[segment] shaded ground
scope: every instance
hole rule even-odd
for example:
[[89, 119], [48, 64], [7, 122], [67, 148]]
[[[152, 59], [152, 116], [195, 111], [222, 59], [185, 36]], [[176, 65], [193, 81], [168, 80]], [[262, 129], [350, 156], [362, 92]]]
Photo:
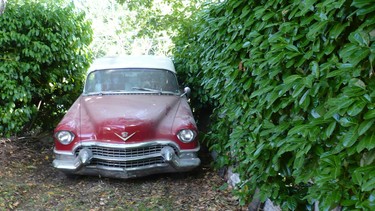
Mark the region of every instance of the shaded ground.
[[237, 201], [225, 187], [224, 182], [209, 166], [207, 159], [203, 158], [203, 163], [202, 167], [193, 172], [181, 174], [166, 174], [127, 180], [122, 180], [94, 177], [83, 177], [69, 178], [52, 168], [51, 163], [53, 159], [52, 154], [52, 143], [47, 145], [36, 142], [29, 142], [25, 140], [10, 141], [0, 138], [0, 210], [119, 210], [241, 210]]

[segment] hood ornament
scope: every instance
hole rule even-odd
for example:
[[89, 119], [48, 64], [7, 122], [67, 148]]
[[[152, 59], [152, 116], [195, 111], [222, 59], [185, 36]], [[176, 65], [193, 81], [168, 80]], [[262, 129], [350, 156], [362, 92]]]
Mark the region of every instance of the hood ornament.
[[120, 135], [116, 133], [114, 133], [115, 135], [125, 142], [128, 140], [138, 132], [135, 132], [129, 135], [128, 132], [122, 132], [121, 135]]

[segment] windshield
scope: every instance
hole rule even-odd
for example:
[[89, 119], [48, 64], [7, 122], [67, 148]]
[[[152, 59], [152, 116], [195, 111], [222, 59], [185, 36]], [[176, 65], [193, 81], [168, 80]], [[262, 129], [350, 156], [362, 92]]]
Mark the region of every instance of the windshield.
[[175, 74], [171, 72], [166, 70], [156, 69], [106, 69], [104, 70], [97, 70], [90, 73], [87, 77], [84, 94], [89, 94], [99, 93], [114, 92], [146, 92], [169, 93], [179, 93], [178, 85], [177, 80]]

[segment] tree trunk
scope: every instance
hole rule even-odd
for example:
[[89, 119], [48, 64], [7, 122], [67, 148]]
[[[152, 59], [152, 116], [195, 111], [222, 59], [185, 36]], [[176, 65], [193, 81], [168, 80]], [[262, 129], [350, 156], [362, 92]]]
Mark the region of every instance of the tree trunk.
[[0, 0], [0, 14], [1, 16], [4, 12], [6, 3], [6, 0]]

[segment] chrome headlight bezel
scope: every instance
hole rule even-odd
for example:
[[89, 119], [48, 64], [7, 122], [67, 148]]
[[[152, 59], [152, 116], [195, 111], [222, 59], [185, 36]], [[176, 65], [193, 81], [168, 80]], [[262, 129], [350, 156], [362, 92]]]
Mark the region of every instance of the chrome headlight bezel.
[[183, 129], [178, 132], [177, 136], [180, 141], [184, 143], [189, 143], [193, 141], [196, 137], [196, 132], [192, 130], [188, 129]]
[[73, 133], [70, 131], [63, 130], [61, 131], [56, 132], [54, 136], [61, 144], [66, 145], [70, 144], [74, 139], [75, 137], [74, 133]]

